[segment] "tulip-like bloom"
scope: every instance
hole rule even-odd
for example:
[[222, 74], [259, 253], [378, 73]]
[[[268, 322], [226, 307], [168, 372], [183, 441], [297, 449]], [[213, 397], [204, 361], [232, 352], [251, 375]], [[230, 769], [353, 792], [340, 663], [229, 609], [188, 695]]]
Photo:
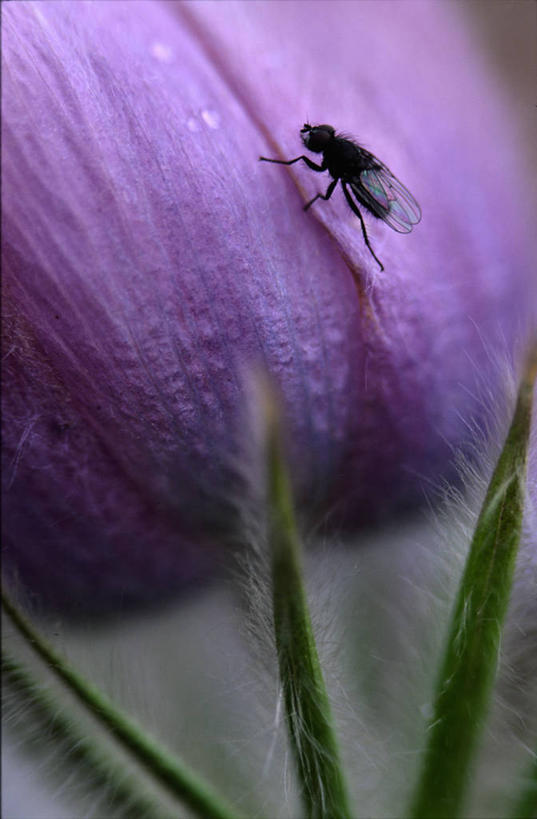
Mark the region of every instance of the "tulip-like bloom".
[[[348, 527], [407, 508], [422, 497], [423, 487], [447, 475], [453, 448], [464, 444], [469, 426], [483, 410], [482, 390], [492, 390], [496, 354], [513, 348], [534, 296], [526, 188], [508, 105], [451, 5], [439, 4], [382, 4], [230, 3], [29, 2], [6, 5], [3, 11], [3, 304], [4, 544], [6, 564], [48, 604], [98, 610], [163, 596], [215, 569], [224, 540], [239, 536], [234, 511], [247, 488], [239, 462], [247, 444], [245, 372], [263, 366], [278, 384], [285, 406], [296, 489], [304, 511]], [[380, 273], [340, 192], [304, 213], [301, 206], [329, 181], [298, 163], [289, 169], [258, 163], [259, 154], [291, 158], [303, 152], [297, 133], [306, 119], [349, 132], [386, 163], [419, 200], [424, 217], [411, 235], [401, 236], [369, 218], [369, 237], [386, 270]]]

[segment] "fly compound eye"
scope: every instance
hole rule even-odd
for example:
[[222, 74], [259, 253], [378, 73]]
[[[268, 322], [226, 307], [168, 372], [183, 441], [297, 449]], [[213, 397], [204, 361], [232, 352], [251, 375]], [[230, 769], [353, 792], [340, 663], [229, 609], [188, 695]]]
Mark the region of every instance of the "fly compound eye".
[[335, 131], [329, 126], [315, 126], [308, 131], [303, 137], [304, 143], [309, 150], [320, 153], [324, 150], [333, 137]]

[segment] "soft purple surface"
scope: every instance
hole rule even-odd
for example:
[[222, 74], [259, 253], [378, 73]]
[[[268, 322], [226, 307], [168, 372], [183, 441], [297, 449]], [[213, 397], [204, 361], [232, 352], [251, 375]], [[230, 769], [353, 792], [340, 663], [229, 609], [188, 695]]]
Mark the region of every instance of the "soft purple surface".
[[[4, 553], [26, 584], [54, 604], [96, 608], [160, 596], [205, 573], [233, 528], [233, 496], [245, 491], [236, 472], [245, 403], [243, 378], [251, 363], [266, 365], [280, 386], [286, 402], [298, 492], [314, 515], [333, 509], [336, 524], [356, 525], [417, 501], [424, 486], [446, 474], [451, 448], [464, 442], [468, 421], [481, 411], [480, 388], [493, 389], [494, 355], [513, 348], [534, 298], [529, 211], [507, 105], [452, 8], [441, 4], [383, 3], [193, 3], [9, 3], [3, 10]], [[407, 237], [369, 220], [370, 241], [387, 269], [380, 275], [340, 191], [304, 214], [300, 206], [328, 181], [298, 165], [288, 169], [256, 162], [259, 154], [290, 157], [301, 153], [298, 131], [304, 120], [328, 122], [362, 140], [411, 189], [423, 208], [423, 222]]]

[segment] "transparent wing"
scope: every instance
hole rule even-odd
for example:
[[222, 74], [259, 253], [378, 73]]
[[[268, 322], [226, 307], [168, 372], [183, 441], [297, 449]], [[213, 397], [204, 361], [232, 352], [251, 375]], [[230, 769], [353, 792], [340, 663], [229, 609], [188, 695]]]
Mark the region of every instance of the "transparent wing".
[[421, 210], [417, 202], [407, 189], [389, 170], [386, 166], [379, 163], [375, 167], [362, 171], [358, 179], [353, 180], [350, 185], [358, 200], [362, 202], [371, 212], [395, 230], [402, 233], [410, 232], [415, 224], [421, 220]]

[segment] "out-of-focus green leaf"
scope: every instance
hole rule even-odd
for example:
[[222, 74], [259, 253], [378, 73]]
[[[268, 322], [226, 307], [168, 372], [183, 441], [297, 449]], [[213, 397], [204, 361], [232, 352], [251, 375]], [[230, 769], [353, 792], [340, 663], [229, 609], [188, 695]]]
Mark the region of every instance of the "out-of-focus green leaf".
[[[65, 703], [61, 703], [34, 678], [34, 674], [23, 664], [6, 653], [2, 651], [3, 710], [6, 720], [13, 718], [18, 729], [24, 721], [26, 730], [18, 732], [17, 741], [26, 741], [32, 751], [54, 759], [55, 774], [64, 781], [67, 776], [71, 782], [74, 774], [77, 784], [95, 800], [103, 797], [108, 811], [113, 811], [113, 816], [123, 819], [169, 819], [170, 813], [158, 803], [135, 776], [118, 763], [101, 743], [86, 735], [81, 727], [66, 712]], [[58, 766], [58, 756], [62, 762]]]
[[112, 704], [100, 691], [66, 663], [46, 642], [12, 602], [3, 589], [2, 594], [2, 604], [5, 612], [25, 642], [46, 664], [56, 677], [76, 698], [132, 756], [142, 766], [149, 776], [157, 781], [201, 819], [235, 819], [236, 815], [212, 789], [178, 760], [152, 740], [130, 719]]

